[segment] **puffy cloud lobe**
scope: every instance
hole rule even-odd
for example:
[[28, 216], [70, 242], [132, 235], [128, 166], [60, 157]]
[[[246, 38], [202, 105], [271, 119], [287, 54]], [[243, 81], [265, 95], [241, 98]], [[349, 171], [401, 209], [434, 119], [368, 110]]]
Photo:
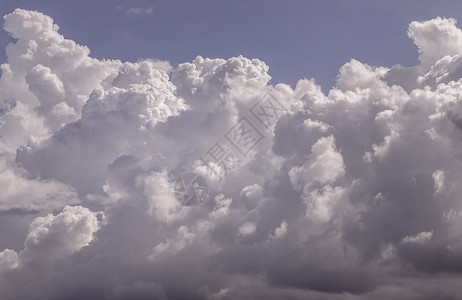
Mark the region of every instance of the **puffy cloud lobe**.
[[[155, 140], [151, 132], [158, 122], [164, 122], [170, 117], [178, 115], [180, 111], [188, 109], [182, 100], [175, 95], [175, 87], [168, 79], [166, 72], [155, 68], [151, 61], [143, 61], [135, 64], [129, 63], [123, 64], [114, 79], [111, 86], [104, 90], [96, 89], [89, 97], [83, 108], [81, 117], [78, 121], [68, 124], [42, 144], [22, 149], [18, 154], [18, 160], [31, 170], [46, 178], [54, 178], [76, 187], [81, 195], [101, 192], [107, 175], [106, 168], [121, 155], [128, 155], [142, 153], [143, 157], [156, 150]], [[53, 161], [46, 164], [41, 164], [50, 156], [54, 157]], [[69, 167], [74, 171], [70, 174]]]
[[[17, 253], [15, 251], [7, 249], [0, 253], [0, 265], [2, 265], [0, 272], [0, 285], [2, 288], [2, 296], [9, 298], [20, 295], [25, 298], [33, 298], [34, 290], [39, 285], [47, 282], [50, 278], [49, 276], [53, 273], [54, 267], [59, 261], [65, 258], [89, 244], [93, 238], [93, 234], [97, 231], [99, 226], [96, 215], [88, 209], [80, 206], [66, 206], [60, 213], [55, 216], [51, 214], [43, 217], [38, 217], [30, 224], [29, 233], [24, 244], [24, 249]], [[16, 286], [12, 286], [8, 284], [11, 278], [15, 278], [17, 284], [22, 284], [22, 291], [18, 291]]]
[[238, 235], [243, 236], [251, 235], [256, 232], [256, 227], [255, 223], [249, 222], [247, 222], [245, 223], [239, 227], [238, 231]]
[[0, 264], [2, 267], [2, 269], [12, 269], [17, 267], [19, 263], [18, 256], [18, 255], [15, 251], [8, 249], [7, 249], [0, 253]]
[[255, 208], [258, 207], [260, 201], [262, 197], [263, 189], [260, 185], [256, 184], [252, 185], [251, 185], [244, 187], [241, 191], [241, 197], [246, 207], [250, 210]]
[[[318, 298], [331, 299], [399, 299], [440, 297], [440, 288], [427, 280], [437, 278], [450, 297], [461, 293], [456, 283], [462, 269], [462, 248], [460, 192], [462, 118], [460, 68], [461, 34], [454, 19], [438, 19], [411, 23], [408, 34], [419, 48], [420, 65], [412, 67], [372, 67], [353, 59], [340, 69], [336, 84], [326, 96], [313, 79], [301, 79], [293, 89], [285, 84], [269, 85], [268, 66], [262, 61], [241, 56], [227, 59], [210, 59], [200, 57], [172, 68], [167, 62], [144, 60], [134, 63], [92, 59], [88, 49], [62, 37], [50, 16], [19, 9], [5, 17], [4, 29], [18, 40], [7, 47], [7, 58], [0, 81], [0, 148], [2, 159], [0, 209], [4, 215], [35, 213], [22, 250], [1, 249], [0, 256], [0, 288], [8, 298], [62, 298], [247, 299]], [[223, 135], [244, 115], [263, 133], [263, 139], [229, 171], [216, 164], [222, 179], [202, 165], [199, 158], [218, 141], [234, 151]], [[195, 169], [209, 183], [209, 198], [197, 207], [182, 207], [173, 196], [173, 183], [178, 174]], [[272, 125], [265, 128], [248, 110], [268, 92], [286, 108]], [[441, 272], [437, 277], [420, 275]]]
[[[5, 97], [12, 99], [16, 104], [22, 103], [28, 107], [30, 111], [27, 116], [21, 111], [17, 112], [15, 106], [8, 114], [26, 118], [21, 121], [24, 133], [19, 130], [15, 133], [23, 136], [22, 145], [26, 143], [31, 136], [40, 139], [57, 130], [61, 125], [78, 119], [83, 105], [94, 88], [101, 87], [104, 80], [113, 75], [121, 63], [117, 61], [99, 61], [88, 56], [90, 52], [87, 47], [78, 45], [74, 42], [66, 39], [58, 33], [58, 27], [51, 18], [40, 13], [17, 9], [14, 13], [5, 16], [4, 29], [17, 41], [8, 45], [6, 50], [8, 58], [8, 63], [2, 65], [3, 74], [0, 82], [1, 90], [5, 92]], [[44, 122], [42, 131], [34, 132], [30, 119], [37, 119], [38, 124]]]
[[418, 243], [423, 244], [429, 240], [430, 240], [433, 234], [433, 231], [429, 231], [431, 232], [422, 232], [417, 234], [413, 236], [406, 236], [403, 240], [404, 243]]
[[98, 229], [98, 225], [96, 215], [86, 208], [78, 206], [66, 206], [58, 215], [54, 216], [50, 214], [44, 217], [40, 217], [36, 219], [31, 223], [29, 233], [25, 241], [25, 249], [21, 254], [30, 259], [31, 255], [35, 259], [39, 257], [45, 256], [52, 259], [59, 259], [71, 254], [89, 243], [93, 238], [93, 233]]
[[460, 29], [456, 27], [456, 19], [444, 19], [439, 17], [435, 19], [423, 22], [419, 22], [415, 21], [411, 23], [409, 27], [408, 36], [413, 39], [419, 50], [419, 58], [423, 69], [427, 69], [431, 67], [441, 58], [447, 55], [461, 54], [462, 37], [462, 33]]
[[285, 236], [287, 232], [287, 227], [288, 225], [286, 221], [283, 221], [280, 226], [276, 228], [272, 234], [270, 235], [270, 239], [277, 239], [281, 238]]
[[344, 168], [343, 157], [336, 149], [333, 136], [328, 136], [330, 137], [320, 139], [312, 146], [311, 153], [304, 165], [299, 167], [298, 166], [294, 167], [289, 171], [289, 175], [294, 186], [296, 187], [301, 182], [309, 186], [316, 183], [322, 184], [322, 185], [335, 182], [339, 178], [343, 176], [345, 171]]
[[[257, 59], [250, 60], [242, 56], [231, 58], [227, 60], [219, 59], [209, 59], [198, 56], [192, 63], [184, 63], [179, 65], [172, 73], [172, 80], [180, 91], [191, 95], [204, 94], [208, 95], [209, 100], [212, 96], [231, 97], [245, 97], [241, 92], [253, 93], [254, 97], [256, 92], [258, 94], [262, 88], [264, 88], [270, 79], [270, 76], [266, 73], [269, 69], [265, 63]], [[203, 107], [196, 104], [196, 107]], [[193, 100], [197, 97], [191, 97]]]
[[89, 57], [88, 47], [78, 45], [73, 41], [64, 39], [58, 32], [58, 27], [51, 18], [40, 13], [18, 9], [5, 17], [4, 28], [16, 41], [7, 46], [8, 61], [1, 66], [3, 72], [0, 81], [0, 104], [2, 108], [0, 148], [8, 166], [15, 166], [10, 169], [2, 169], [3, 182], [11, 186], [15, 186], [15, 190], [4, 194], [8, 199], [2, 200], [2, 210], [14, 209], [36, 211], [62, 208], [66, 204], [79, 202], [72, 187], [67, 187], [53, 179], [36, 178], [31, 174], [14, 165], [16, 151], [23, 146], [36, 145], [46, 140], [64, 124], [74, 121], [80, 118], [82, 108], [93, 89], [102, 86], [105, 79], [113, 75], [120, 63], [116, 61], [99, 61]]
[[15, 268], [24, 264], [35, 263], [39, 260], [57, 260], [67, 256], [87, 245], [93, 238], [93, 234], [98, 228], [97, 215], [88, 209], [80, 206], [66, 206], [60, 213], [55, 216], [51, 214], [44, 217], [38, 217], [30, 224], [29, 233], [24, 244], [25, 248], [16, 256], [12, 251], [7, 249], [2, 252], [2, 261], [10, 264], [10, 268]]

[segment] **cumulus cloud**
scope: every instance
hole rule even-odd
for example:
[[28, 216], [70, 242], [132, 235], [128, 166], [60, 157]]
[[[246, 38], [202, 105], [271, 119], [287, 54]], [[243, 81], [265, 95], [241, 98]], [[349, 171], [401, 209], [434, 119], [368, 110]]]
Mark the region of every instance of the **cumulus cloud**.
[[332, 183], [344, 174], [343, 156], [336, 149], [333, 136], [319, 139], [311, 148], [311, 153], [307, 159], [307, 161], [303, 166], [297, 167], [299, 166], [294, 167], [289, 171], [289, 175], [294, 186], [301, 182], [308, 185], [315, 183], [323, 184]]
[[239, 227], [238, 231], [238, 235], [243, 236], [252, 235], [256, 230], [256, 224], [251, 222], [247, 222], [245, 223]]
[[[52, 273], [57, 263], [68, 256], [86, 246], [93, 240], [93, 234], [98, 230], [98, 223], [96, 215], [88, 209], [80, 206], [66, 206], [60, 213], [55, 216], [51, 214], [41, 217], [36, 218], [30, 225], [29, 232], [24, 243], [24, 248], [18, 253], [12, 250], [7, 249], [0, 253], [0, 264], [2, 268], [0, 271], [0, 276], [1, 280], [0, 285], [4, 293], [1, 297], [9, 298], [21, 295], [25, 298], [31, 298], [36, 297], [27, 290], [36, 288], [36, 285], [46, 283]], [[17, 278], [17, 283], [22, 285], [26, 290], [23, 292], [18, 290], [16, 286], [12, 286], [8, 284], [8, 278]]]
[[416, 243], [423, 244], [431, 239], [433, 235], [433, 231], [428, 231], [430, 232], [421, 232], [413, 236], [406, 236], [403, 240], [404, 243]]
[[419, 50], [419, 57], [422, 67], [425, 69], [432, 67], [437, 61], [447, 55], [454, 56], [452, 55], [461, 54], [462, 32], [456, 26], [456, 20], [451, 18], [437, 18], [422, 22], [415, 21], [410, 24], [408, 32], [408, 36], [413, 39]]
[[[409, 68], [371, 66], [353, 59], [340, 68], [336, 85], [325, 95], [313, 79], [301, 79], [294, 88], [284, 84], [270, 84], [269, 67], [263, 61], [240, 56], [227, 59], [197, 58], [174, 67], [167, 62], [149, 59], [132, 62], [93, 59], [89, 49], [63, 37], [51, 18], [41, 13], [18, 9], [5, 17], [4, 30], [16, 40], [6, 47], [7, 61], [1, 66], [0, 95], [0, 215], [2, 237], [0, 253], [0, 289], [5, 299], [145, 299], [380, 299], [439, 298], [443, 286], [448, 299], [459, 297], [462, 266], [462, 225], [460, 196], [462, 117], [461, 32], [453, 19], [438, 18], [410, 24], [408, 34], [418, 47], [420, 64]], [[208, 196], [197, 206], [182, 206], [175, 197], [174, 182], [184, 172], [195, 172], [208, 183]], [[126, 13], [152, 13], [139, 8]], [[22, 238], [22, 247], [10, 242]]]

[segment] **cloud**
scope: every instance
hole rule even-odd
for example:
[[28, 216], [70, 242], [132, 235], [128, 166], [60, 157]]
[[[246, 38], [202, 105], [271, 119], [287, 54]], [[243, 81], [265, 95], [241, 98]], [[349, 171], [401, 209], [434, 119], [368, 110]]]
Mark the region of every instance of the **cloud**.
[[316, 182], [320, 184], [332, 183], [340, 177], [344, 175], [344, 164], [342, 155], [337, 152], [333, 136], [319, 139], [311, 148], [311, 153], [307, 159], [307, 161], [303, 166], [297, 167], [299, 166], [294, 167], [289, 171], [289, 175], [294, 186], [296, 187], [301, 182], [309, 186]]
[[[462, 268], [461, 193], [462, 82], [460, 65], [461, 33], [453, 19], [438, 18], [410, 24], [408, 34], [418, 47], [420, 64], [412, 67], [375, 67], [353, 59], [340, 68], [336, 85], [325, 95], [313, 79], [301, 79], [294, 88], [284, 84], [270, 84], [269, 67], [263, 61], [239, 56], [226, 59], [198, 57], [173, 68], [168, 62], [146, 59], [134, 63], [91, 58], [89, 49], [63, 37], [51, 18], [41, 13], [18, 9], [5, 17], [4, 28], [15, 40], [6, 47], [7, 62], [1, 66], [0, 95], [0, 213], [3, 233], [0, 256], [0, 288], [4, 298], [84, 299], [310, 299], [361, 299], [458, 298]], [[174, 196], [174, 181], [185, 172], [197, 172], [207, 183], [209, 197], [196, 206], [181, 206]], [[139, 9], [131, 10], [132, 14], [152, 13]], [[252, 138], [242, 138], [243, 132], [251, 132]], [[204, 164], [207, 158], [214, 171]]]
[[272, 234], [270, 236], [271, 239], [279, 239], [285, 236], [287, 232], [287, 226], [288, 226], [286, 221], [283, 221], [280, 226], [276, 228]]
[[[55, 216], [51, 214], [43, 217], [36, 218], [30, 225], [29, 232], [24, 243], [24, 248], [18, 254], [14, 251], [7, 249], [0, 253], [0, 265], [2, 265], [0, 272], [0, 285], [5, 293], [1, 296], [9, 298], [21, 294], [23, 297], [30, 298], [34, 296], [28, 292], [38, 287], [35, 284], [43, 284], [49, 279], [57, 263], [68, 256], [86, 246], [92, 241], [93, 235], [98, 229], [98, 223], [96, 215], [88, 209], [80, 206], [66, 206], [60, 213]], [[8, 278], [17, 278], [17, 283], [22, 284], [24, 288], [24, 292], [18, 291], [17, 287], [8, 285]]]
[[150, 5], [146, 7], [134, 7], [126, 8], [120, 5], [118, 5], [117, 4], [116, 9], [128, 15], [132, 16], [145, 15], [149, 15], [153, 13], [154, 9], [155, 8], [151, 5]]
[[423, 244], [431, 239], [433, 235], [433, 231], [428, 231], [430, 232], [421, 232], [413, 236], [406, 236], [403, 240], [404, 243], [416, 243]]
[[256, 232], [256, 227], [255, 223], [249, 222], [247, 222], [245, 223], [239, 227], [238, 231], [238, 235], [243, 236], [251, 235]]
[[419, 49], [419, 58], [422, 68], [427, 69], [435, 64], [440, 59], [447, 55], [454, 56], [452, 55], [461, 54], [460, 48], [462, 41], [462, 33], [460, 29], [456, 27], [456, 20], [451, 18], [437, 18], [422, 22], [415, 21], [410, 24], [408, 32], [408, 36], [412, 39]]
[[445, 176], [443, 171], [439, 170], [437, 170], [432, 174], [434, 181], [435, 191], [435, 195], [440, 194], [442, 191], [443, 193], [444, 185], [444, 180]]

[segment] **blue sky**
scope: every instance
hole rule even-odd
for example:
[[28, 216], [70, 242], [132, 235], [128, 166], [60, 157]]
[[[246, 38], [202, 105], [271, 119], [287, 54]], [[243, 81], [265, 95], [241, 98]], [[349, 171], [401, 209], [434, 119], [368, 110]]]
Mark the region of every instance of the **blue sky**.
[[[42, 12], [52, 17], [60, 27], [60, 32], [66, 37], [89, 47], [95, 58], [114, 58], [133, 62], [141, 58], [156, 58], [169, 61], [174, 65], [192, 60], [197, 55], [213, 58], [227, 58], [241, 54], [249, 58], [260, 58], [269, 65], [273, 83], [285, 82], [293, 85], [301, 78], [315, 78], [326, 92], [334, 82], [339, 67], [352, 58], [373, 65], [390, 67], [397, 63], [408, 66], [417, 64], [417, 49], [406, 35], [408, 24], [414, 20], [425, 20], [440, 16], [462, 19], [462, 2], [454, 0], [432, 1], [425, 0], [411, 1], [377, 1], [343, 0], [302, 1], [246, 0], [225, 1], [217, 0], [171, 0], [167, 1], [145, 0], [126, 1], [120, 0], [82, 0], [78, 1], [64, 0], [0, 0], [0, 12], [3, 16], [18, 7]], [[3, 31], [0, 36], [0, 48], [4, 49], [8, 39]], [[140, 14], [128, 13], [128, 9], [139, 9]], [[2, 50], [1, 61], [6, 60]]]

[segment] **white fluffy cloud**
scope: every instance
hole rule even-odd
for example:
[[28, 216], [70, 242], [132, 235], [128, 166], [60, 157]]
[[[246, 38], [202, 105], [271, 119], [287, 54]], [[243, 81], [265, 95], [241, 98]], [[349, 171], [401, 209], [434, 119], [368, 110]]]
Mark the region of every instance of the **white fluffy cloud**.
[[456, 20], [443, 18], [439, 17], [428, 21], [420, 22], [415, 21], [411, 23], [409, 27], [408, 36], [413, 39], [419, 50], [419, 58], [423, 69], [427, 69], [433, 66], [440, 59], [447, 55], [453, 56], [454, 55], [462, 54], [461, 45], [462, 47], [462, 32], [456, 26]]
[[[408, 35], [419, 48], [420, 65], [408, 68], [397, 65], [391, 68], [369, 66], [353, 59], [340, 68], [336, 85], [325, 95], [313, 79], [301, 79], [293, 89], [286, 84], [269, 85], [268, 67], [263, 61], [240, 56], [227, 59], [198, 58], [174, 67], [167, 62], [147, 59], [133, 63], [91, 58], [89, 49], [64, 38], [51, 18], [41, 13], [18, 9], [5, 17], [4, 28], [16, 41], [6, 46], [7, 62], [1, 66], [0, 97], [0, 219], [5, 237], [0, 254], [0, 288], [5, 298], [90, 299], [148, 298], [157, 299], [345, 299], [421, 298], [439, 288], [428, 284], [424, 290], [415, 287], [428, 283], [428, 274], [441, 273], [438, 279], [449, 295], [457, 298], [461, 290], [453, 281], [462, 273], [461, 191], [462, 83], [461, 53], [462, 33], [452, 18], [410, 23]], [[198, 206], [181, 207], [172, 191], [175, 178], [187, 171], [196, 171], [207, 181], [209, 197]], [[236, 147], [237, 125], [245, 118], [258, 142], [248, 149]], [[233, 157], [232, 166], [215, 163], [215, 175], [202, 164], [201, 157], [210, 156], [216, 146]], [[24, 246], [7, 245], [20, 231], [7, 228], [31, 223], [27, 232], [23, 232]]]
[[335, 143], [333, 136], [328, 136], [330, 137], [320, 139], [312, 146], [310, 155], [308, 156], [307, 161], [303, 166], [295, 166], [289, 171], [289, 175], [294, 186], [296, 187], [301, 182], [309, 186], [315, 183], [324, 184], [332, 183], [344, 175], [344, 164], [342, 155], [336, 150]]
[[[59, 261], [65, 258], [89, 244], [93, 240], [93, 235], [98, 229], [98, 223], [96, 215], [88, 209], [80, 206], [66, 206], [60, 213], [55, 216], [51, 214], [43, 217], [36, 218], [30, 225], [29, 232], [24, 243], [24, 248], [18, 253], [12, 250], [7, 249], [0, 253], [0, 286], [4, 292], [3, 297], [9, 298], [21, 295], [25, 298], [31, 298], [36, 297], [27, 290], [34, 290], [38, 285], [46, 283], [49, 279]], [[18, 291], [16, 287], [8, 284], [8, 278], [18, 278], [17, 283], [23, 285], [24, 291]]]

